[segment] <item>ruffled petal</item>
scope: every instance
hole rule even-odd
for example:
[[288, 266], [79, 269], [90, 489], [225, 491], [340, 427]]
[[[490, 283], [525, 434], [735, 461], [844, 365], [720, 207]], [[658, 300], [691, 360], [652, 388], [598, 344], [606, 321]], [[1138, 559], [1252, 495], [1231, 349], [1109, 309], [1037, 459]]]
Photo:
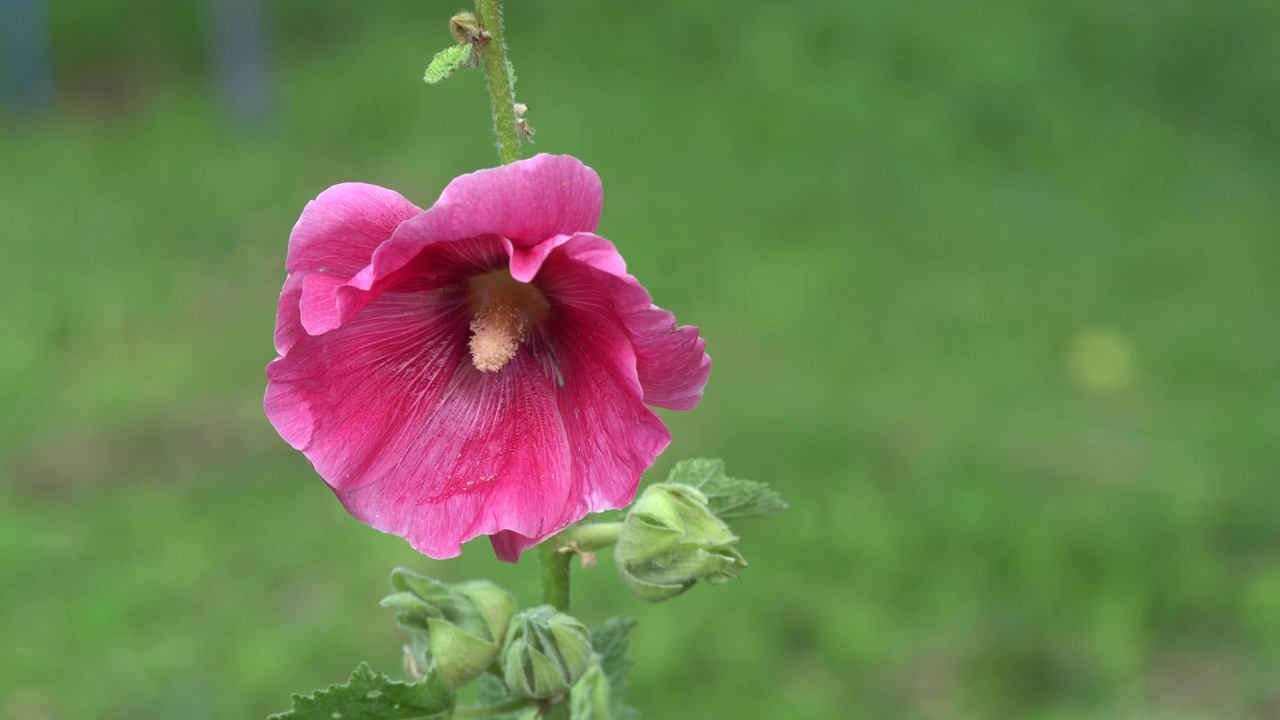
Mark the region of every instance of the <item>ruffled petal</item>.
[[[632, 502], [641, 477], [670, 442], [670, 434], [660, 419], [645, 405], [635, 369], [636, 361], [628, 335], [609, 308], [593, 303], [575, 303], [554, 295], [556, 289], [574, 284], [581, 267], [566, 261], [556, 262], [554, 258], [545, 265], [541, 280], [553, 298], [554, 313], [542, 329], [546, 344], [541, 349], [557, 378], [556, 399], [572, 453], [572, 483], [567, 504], [556, 526], [563, 527], [582, 519], [586, 514], [622, 508]], [[509, 531], [491, 538], [498, 559], [515, 562], [521, 552], [546, 538]]]
[[515, 246], [509, 239], [503, 238], [502, 243], [504, 250], [510, 258], [509, 265], [509, 271], [514, 279], [524, 283], [530, 283], [536, 275], [549, 254], [556, 248], [568, 241], [571, 236], [560, 235], [531, 247], [525, 248]]
[[335, 326], [347, 320], [379, 294], [412, 273], [409, 268], [426, 248], [434, 244], [482, 239], [502, 240], [517, 248], [531, 248], [553, 237], [594, 230], [598, 223], [602, 202], [602, 186], [595, 172], [571, 156], [542, 155], [503, 166], [479, 171], [455, 178], [432, 207], [399, 226], [391, 239], [376, 248], [370, 263], [335, 292]]
[[308, 276], [316, 279], [304, 286], [301, 295], [302, 323], [311, 335], [321, 334], [342, 326], [383, 293], [392, 288], [419, 291], [440, 288], [470, 276], [501, 267], [508, 262], [498, 236], [489, 235], [452, 241], [423, 242], [414, 255], [394, 270], [374, 278], [368, 266], [349, 281], [320, 280], [318, 275]]
[[541, 154], [529, 159], [460, 176], [449, 184], [433, 207], [440, 215], [431, 221], [454, 237], [469, 237], [482, 234], [495, 234], [510, 240], [518, 247], [530, 247], [554, 236], [594, 231], [599, 222], [603, 198], [601, 181], [595, 172], [575, 157]]
[[[471, 307], [465, 279], [501, 267], [509, 260], [496, 237], [430, 245], [406, 267], [392, 290], [372, 299], [361, 311], [318, 336], [309, 337], [268, 367], [267, 414], [284, 439], [303, 451], [355, 517], [379, 529], [404, 536], [420, 551], [439, 558], [456, 555], [463, 540], [508, 529], [544, 538], [556, 530], [570, 488], [567, 445], [547, 373], [526, 348], [500, 373], [486, 376], [473, 368], [467, 349]], [[325, 297], [326, 280], [316, 279], [316, 296]]]
[[[532, 267], [532, 261], [540, 256], [544, 261], [559, 260], [580, 268], [581, 272], [561, 273], [555, 290], [565, 303], [583, 306], [611, 307], [630, 339], [635, 355], [636, 371], [646, 404], [676, 410], [691, 410], [700, 400], [711, 370], [711, 361], [705, 350], [705, 343], [695, 326], [678, 326], [673, 314], [654, 305], [649, 294], [637, 280], [626, 272], [625, 262], [611, 242], [595, 235], [580, 233], [567, 239], [554, 237], [545, 244], [555, 247], [552, 252], [540, 253], [536, 248], [524, 253], [522, 272], [535, 275], [543, 265]], [[517, 256], [513, 256], [513, 275]]]
[[463, 294], [437, 291], [416, 293], [386, 292], [345, 325], [321, 336], [307, 338], [268, 367], [267, 414], [282, 436], [305, 454], [354, 517], [378, 529], [405, 537], [417, 549], [435, 559], [456, 556], [465, 540], [506, 530], [541, 539], [558, 530], [573, 482], [570, 449], [556, 396], [555, 381], [525, 346], [500, 373], [481, 373], [472, 366], [466, 347], [470, 309]]
[[640, 382], [644, 389], [644, 401], [649, 405], [675, 410], [691, 410], [700, 402], [711, 371], [711, 360], [705, 349], [705, 340], [699, 336], [699, 329], [694, 326], [678, 326], [673, 313], [651, 305], [648, 309], [632, 312], [626, 321], [637, 356], [637, 370]]
[[302, 322], [299, 306], [306, 277], [313, 273], [324, 273], [347, 280], [369, 263], [377, 246], [389, 238], [400, 223], [422, 211], [396, 192], [373, 185], [346, 182], [327, 189], [305, 207], [290, 236], [286, 262], [287, 276], [279, 301], [274, 343], [278, 353], [285, 354], [297, 342], [307, 335]]

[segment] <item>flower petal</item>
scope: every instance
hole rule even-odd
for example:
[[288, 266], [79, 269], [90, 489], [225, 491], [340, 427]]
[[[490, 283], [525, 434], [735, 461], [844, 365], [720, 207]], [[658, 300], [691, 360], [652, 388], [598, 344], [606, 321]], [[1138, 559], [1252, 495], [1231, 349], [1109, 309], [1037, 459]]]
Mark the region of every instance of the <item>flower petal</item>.
[[[581, 272], [558, 273], [555, 280], [543, 278], [538, 281], [565, 303], [582, 306], [612, 307], [634, 347], [637, 377], [644, 391], [644, 402], [649, 405], [677, 410], [687, 410], [696, 406], [700, 400], [711, 370], [711, 361], [705, 350], [705, 343], [695, 326], [678, 326], [673, 314], [654, 305], [649, 294], [634, 277], [626, 273], [625, 263], [611, 242], [595, 235], [580, 233], [566, 239], [554, 238], [546, 243], [554, 246], [554, 251], [541, 255], [545, 261], [563, 261], [582, 268]], [[535, 248], [521, 256], [513, 255], [512, 272], [514, 276], [516, 257], [523, 257], [523, 273], [537, 273], [541, 270], [530, 266], [538, 254]]]
[[568, 241], [571, 236], [559, 235], [537, 245], [527, 248], [517, 247], [509, 239], [503, 238], [502, 242], [503, 248], [510, 258], [508, 269], [514, 279], [524, 283], [530, 283], [536, 275], [549, 254], [556, 248]]
[[336, 323], [345, 322], [372, 299], [407, 275], [407, 268], [431, 244], [482, 239], [503, 240], [518, 248], [531, 248], [555, 236], [593, 230], [598, 223], [602, 201], [602, 187], [597, 174], [574, 157], [543, 154], [507, 165], [478, 171], [453, 179], [433, 206], [397, 228], [392, 238], [377, 248], [370, 263], [336, 291]]
[[[625, 272], [625, 267], [611, 244], [596, 236], [577, 235], [567, 239], [556, 239], [546, 244], [580, 251], [536, 253], [545, 260], [537, 270], [536, 285], [546, 293], [554, 309], [541, 331], [550, 344], [536, 354], [549, 358], [559, 382], [557, 400], [573, 454], [573, 484], [560, 526], [567, 526], [590, 513], [625, 507], [632, 501], [641, 476], [670, 442], [669, 431], [645, 403], [651, 404], [637, 372], [639, 361], [631, 335], [633, 328], [626, 324], [628, 306], [642, 300], [649, 307], [648, 296], [638, 284], [624, 285], [620, 295], [611, 295], [606, 284], [618, 279], [597, 269], [598, 264]], [[492, 541], [498, 558], [515, 562], [521, 552], [545, 538], [508, 532], [493, 536]], [[699, 395], [707, 373], [694, 373], [696, 377], [681, 389], [696, 385]], [[676, 350], [686, 358], [693, 354], [682, 346]], [[513, 275], [520, 255], [512, 254]], [[696, 361], [706, 356], [698, 345]], [[597, 263], [582, 262], [582, 258], [596, 258]]]
[[598, 224], [603, 200], [602, 184], [596, 173], [575, 157], [540, 154], [531, 158], [495, 168], [482, 170], [458, 177], [448, 185], [434, 206], [440, 216], [431, 220], [441, 229], [458, 238], [492, 233], [511, 240], [518, 247], [529, 247], [554, 236], [594, 231]]
[[462, 541], [507, 530], [542, 538], [558, 530], [571, 486], [570, 452], [553, 381], [526, 346], [498, 373], [481, 373], [472, 366], [466, 347], [469, 307], [460, 293], [384, 293], [349, 322], [321, 336], [307, 338], [268, 367], [267, 414], [283, 437], [306, 455], [354, 517], [378, 529], [405, 537], [416, 549], [438, 559], [458, 555]]
[[325, 272], [344, 279], [352, 277], [368, 264], [377, 246], [390, 237], [400, 223], [422, 211], [393, 190], [360, 183], [344, 183], [327, 189], [305, 207], [290, 236], [286, 265], [289, 273], [280, 297], [275, 334], [276, 351], [282, 355], [307, 334], [301, 321], [299, 306], [303, 292], [304, 279], [311, 273]]
[[678, 326], [672, 313], [652, 305], [649, 309], [632, 312], [627, 321], [628, 330], [631, 334], [637, 356], [637, 372], [644, 391], [644, 401], [650, 405], [675, 410], [691, 410], [700, 402], [711, 371], [711, 361], [697, 327], [693, 326]]

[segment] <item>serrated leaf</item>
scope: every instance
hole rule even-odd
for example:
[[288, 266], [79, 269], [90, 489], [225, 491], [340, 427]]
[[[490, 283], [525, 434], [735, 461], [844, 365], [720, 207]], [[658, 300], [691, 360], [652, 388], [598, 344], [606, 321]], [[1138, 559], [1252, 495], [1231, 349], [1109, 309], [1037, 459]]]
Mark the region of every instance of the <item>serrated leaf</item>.
[[454, 706], [455, 697], [434, 671], [421, 681], [412, 684], [391, 680], [381, 673], [373, 671], [366, 663], [361, 663], [345, 685], [334, 685], [307, 696], [294, 694], [292, 710], [270, 716], [268, 720], [432, 720], [445, 717]]
[[590, 630], [592, 649], [598, 654], [601, 669], [608, 681], [610, 711], [612, 720], [633, 720], [639, 717], [639, 712], [634, 708], [625, 705], [624, 700], [629, 684], [627, 676], [634, 663], [626, 656], [629, 645], [628, 635], [637, 622], [631, 618], [609, 618]]
[[450, 46], [436, 54], [429, 65], [424, 76], [425, 83], [433, 85], [442, 82], [459, 69], [472, 63], [473, 46], [470, 44]]
[[722, 520], [763, 516], [785, 510], [788, 506], [766, 483], [729, 477], [725, 475], [724, 465], [722, 460], [701, 458], [680, 461], [672, 470], [666, 482], [684, 484], [698, 489], [707, 498], [707, 507]]

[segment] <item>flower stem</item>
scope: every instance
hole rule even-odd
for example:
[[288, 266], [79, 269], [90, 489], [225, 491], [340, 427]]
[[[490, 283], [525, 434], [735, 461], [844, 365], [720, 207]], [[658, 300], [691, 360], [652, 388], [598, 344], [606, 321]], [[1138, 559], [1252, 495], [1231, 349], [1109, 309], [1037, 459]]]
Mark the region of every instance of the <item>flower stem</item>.
[[571, 542], [576, 545], [576, 549], [585, 552], [593, 552], [607, 547], [617, 542], [623, 526], [623, 522], [584, 522], [572, 526], [556, 536], [561, 545]]
[[[570, 606], [570, 568], [571, 554], [559, 551], [562, 546], [557, 537], [553, 537], [540, 544], [542, 599], [544, 604], [550, 605], [562, 612], [568, 613]], [[561, 701], [550, 707], [543, 720], [570, 720], [567, 694]]]
[[542, 543], [539, 547], [541, 554], [541, 582], [543, 603], [552, 606], [557, 610], [568, 613], [570, 606], [570, 567], [571, 553], [560, 552], [560, 543], [553, 538]]
[[476, 0], [476, 8], [483, 28], [491, 35], [491, 39], [480, 52], [488, 87], [500, 161], [504, 165], [520, 159], [520, 139], [517, 128], [513, 84], [509, 71], [502, 19], [501, 0]]

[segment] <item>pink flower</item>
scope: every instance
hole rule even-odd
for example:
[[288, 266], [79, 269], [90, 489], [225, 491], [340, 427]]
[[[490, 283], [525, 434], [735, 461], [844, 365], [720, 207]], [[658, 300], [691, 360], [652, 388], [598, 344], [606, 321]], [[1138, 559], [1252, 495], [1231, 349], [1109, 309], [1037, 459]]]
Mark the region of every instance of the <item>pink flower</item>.
[[455, 178], [432, 207], [424, 211], [389, 189], [356, 183], [333, 186], [306, 206], [291, 235], [275, 332], [276, 359], [267, 366], [266, 414], [282, 437], [307, 457], [353, 516], [375, 528], [405, 537], [417, 550], [436, 558], [453, 557], [468, 539], [489, 534], [499, 559], [516, 562], [521, 552], [588, 514], [630, 504], [642, 473], [671, 440], [667, 429], [648, 406], [685, 410], [698, 404], [711, 367], [696, 327], [678, 327], [672, 314], [655, 306], [611, 243], [595, 234], [603, 193], [597, 174], [573, 157], [541, 155], [501, 167]]

